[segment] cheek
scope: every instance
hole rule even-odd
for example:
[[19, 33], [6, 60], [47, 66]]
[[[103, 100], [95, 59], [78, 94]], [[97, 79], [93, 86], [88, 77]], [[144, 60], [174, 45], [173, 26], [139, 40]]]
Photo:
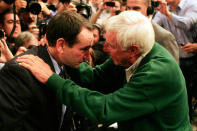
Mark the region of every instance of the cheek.
[[14, 26], [8, 25], [3, 26], [6, 28], [4, 28], [6, 33], [9, 34], [10, 34], [13, 27]]
[[116, 50], [110, 49], [108, 52], [112, 58], [113, 57], [114, 59], [118, 59], [120, 55]]
[[86, 54], [82, 51], [78, 51], [80, 50], [76, 51], [72, 54], [75, 56], [75, 59], [80, 59], [84, 57], [85, 55]]

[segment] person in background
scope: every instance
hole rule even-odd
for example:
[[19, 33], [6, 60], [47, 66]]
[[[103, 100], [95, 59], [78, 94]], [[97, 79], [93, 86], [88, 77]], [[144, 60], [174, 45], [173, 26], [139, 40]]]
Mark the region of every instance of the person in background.
[[[155, 40], [160, 44], [166, 49], [170, 52], [170, 54], [174, 57], [177, 62], [178, 64], [179, 62], [179, 51], [178, 46], [176, 42], [176, 40], [172, 33], [171, 33], [163, 28], [157, 24], [155, 22], [151, 21], [155, 34]], [[154, 12], [154, 7], [151, 6], [151, 0], [127, 0], [127, 10], [133, 10], [141, 12], [144, 15], [151, 18], [151, 16]]]
[[92, 47], [92, 50], [90, 51], [90, 55], [92, 58], [92, 64], [93, 68], [94, 66], [102, 64], [109, 56], [106, 52], [103, 51], [103, 48], [105, 40], [104, 40], [102, 32], [103, 32], [103, 30], [101, 26], [97, 24], [93, 24], [93, 29], [94, 39], [94, 43]]
[[[80, 85], [68, 79], [63, 79], [53, 72], [47, 64], [42, 61], [39, 57], [31, 55], [22, 56], [17, 59], [17, 62], [31, 71], [36, 78], [50, 89], [55, 92], [61, 102], [65, 104], [68, 107], [80, 114], [89, 117], [94, 123], [110, 124], [118, 121], [118, 130], [123, 131], [131, 130], [134, 131], [158, 131], [167, 130], [188, 131], [192, 131], [192, 128], [189, 119], [186, 87], [183, 75], [178, 64], [169, 52], [161, 46], [155, 42], [155, 34], [151, 23], [149, 19], [140, 13], [135, 11], [125, 11], [118, 15], [110, 17], [106, 24], [106, 41], [104, 47], [104, 51], [108, 52], [111, 57], [103, 64], [93, 68], [83, 62], [77, 71], [79, 72]], [[98, 91], [97, 89], [103, 89], [104, 93]], [[88, 87], [91, 89], [83, 88], [83, 87]], [[77, 72], [73, 75], [77, 76]]]
[[[16, 20], [14, 20], [14, 14], [12, 9], [9, 9], [7, 10], [3, 13], [1, 14], [0, 19], [0, 29], [3, 29], [5, 32], [6, 37], [7, 37], [6, 41], [8, 45], [8, 46], [10, 49], [12, 53], [15, 45], [15, 40], [19, 35], [21, 32], [21, 27], [20, 20], [17, 14], [16, 15]], [[14, 27], [15, 24], [15, 29]], [[12, 32], [13, 30], [13, 34]]]
[[120, 10], [120, 12], [126, 11], [127, 7], [126, 0], [123, 0]]
[[188, 93], [188, 97], [190, 113], [190, 118], [192, 122], [193, 109], [192, 100], [192, 96], [196, 96], [197, 92], [196, 94], [195, 90], [197, 86], [196, 80], [197, 81], [196, 77], [197, 79], [196, 71], [197, 73], [196, 65], [197, 67], [196, 60], [196, 53], [197, 47], [195, 42], [192, 36], [193, 36], [193, 32], [191, 30], [193, 27], [197, 22], [197, 1], [195, 0], [159, 0], [157, 1], [161, 4], [160, 5], [157, 9], [158, 11], [155, 16], [153, 20], [164, 28], [172, 33], [175, 37], [179, 48], [180, 60], [180, 66], [186, 80], [187, 89]]
[[47, 23], [49, 22], [51, 18], [55, 16], [57, 13], [62, 13], [60, 12], [68, 10], [71, 11], [76, 12], [77, 10], [74, 4], [73, 5], [71, 0], [49, 0], [47, 1], [48, 5], [52, 5], [55, 6], [55, 10], [48, 10], [48, 9], [44, 3], [41, 3], [41, 5], [42, 9], [46, 10], [47, 18], [45, 21]]
[[93, 28], [94, 40], [94, 44], [95, 44], [101, 40], [102, 38], [101, 39], [102, 35], [102, 32], [103, 30], [101, 26], [97, 24], [93, 24]]
[[36, 36], [30, 32], [26, 31], [23, 32], [16, 38], [15, 45], [16, 43], [15, 48], [16, 53], [14, 55], [16, 56], [28, 50], [28, 49], [32, 49], [31, 48], [39, 45], [38, 38], [36, 38]]
[[90, 0], [88, 3], [89, 6], [91, 6], [92, 12], [92, 16], [95, 14], [98, 9], [100, 4], [102, 1], [103, 0]]
[[[123, 0], [103, 0], [105, 1], [101, 2], [97, 11], [90, 19], [91, 24], [92, 23], [96, 23], [102, 26], [103, 29], [108, 18], [110, 18], [112, 16], [116, 15], [116, 11], [119, 11], [121, 7], [122, 1]], [[109, 4], [105, 4], [108, 2], [112, 2], [114, 4], [107, 5]]]
[[40, 34], [38, 33], [40, 33], [39, 28], [36, 24], [37, 23], [32, 22], [28, 24], [28, 31], [32, 33], [37, 37], [39, 37]]

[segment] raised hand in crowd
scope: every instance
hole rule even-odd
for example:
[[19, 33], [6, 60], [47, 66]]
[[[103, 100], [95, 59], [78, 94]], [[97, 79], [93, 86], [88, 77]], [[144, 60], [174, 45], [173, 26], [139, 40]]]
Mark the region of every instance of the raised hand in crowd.
[[25, 0], [15, 0], [16, 10], [20, 10], [22, 8], [26, 8], [27, 4], [27, 1]]
[[[154, 9], [159, 11], [167, 17], [169, 18], [167, 19], [171, 19], [172, 15], [173, 14], [169, 11], [167, 2], [165, 1], [167, 0], [157, 0], [155, 1], [159, 2], [159, 7], [158, 7]], [[172, 7], [171, 6], [171, 8], [172, 8]], [[175, 8], [176, 8], [176, 7], [175, 6]]]
[[40, 1], [39, 3], [41, 7], [41, 11], [44, 15], [49, 16], [53, 15], [52, 14], [52, 11], [48, 8], [44, 2]]
[[5, 39], [1, 39], [0, 42], [0, 63], [4, 63], [8, 61], [13, 58], [13, 56], [6, 43]]
[[76, 6], [71, 2], [69, 3], [65, 3], [61, 4], [59, 8], [58, 9], [58, 13], [59, 13], [66, 10], [70, 11], [77, 12]]
[[102, 3], [102, 1], [99, 5], [97, 12], [90, 18], [90, 22], [92, 23], [96, 23], [97, 20], [101, 14], [106, 8], [106, 7], [105, 3]]

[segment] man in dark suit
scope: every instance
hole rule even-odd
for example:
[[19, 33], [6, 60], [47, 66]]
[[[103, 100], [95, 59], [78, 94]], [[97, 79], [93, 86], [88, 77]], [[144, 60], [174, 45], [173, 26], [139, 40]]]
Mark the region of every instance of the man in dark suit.
[[[26, 69], [20, 66], [16, 63], [16, 59], [12, 59], [12, 60], [5, 64], [5, 66], [1, 69], [0, 74], [0, 131], [15, 131], [13, 130], [21, 131], [56, 131], [60, 130], [62, 124], [61, 123], [63, 119], [62, 116], [62, 105], [57, 99], [56, 94], [47, 88], [45, 88], [45, 85], [37, 81], [30, 72]], [[47, 32], [46, 36], [48, 41], [45, 47], [37, 47], [32, 49], [21, 55], [28, 54], [32, 54], [42, 58], [45, 62], [49, 64], [52, 70], [58, 74], [61, 72], [62, 66], [67, 65], [74, 68], [78, 67], [81, 62], [83, 62], [89, 52], [89, 48], [93, 42], [93, 37], [92, 28], [91, 24], [78, 14], [70, 11], [66, 11], [59, 14], [52, 18], [48, 25]], [[72, 119], [69, 116], [67, 123], [65, 131], [73, 130]]]

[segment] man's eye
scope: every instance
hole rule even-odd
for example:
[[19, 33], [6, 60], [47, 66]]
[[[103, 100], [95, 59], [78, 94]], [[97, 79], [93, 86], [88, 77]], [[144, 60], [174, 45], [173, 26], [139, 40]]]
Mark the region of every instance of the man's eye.
[[[6, 22], [10, 24], [14, 23], [14, 20], [10, 20], [8, 21]], [[20, 20], [16, 20], [16, 24], [20, 24]]]
[[8, 23], [14, 23], [14, 21], [13, 20], [9, 20]]

